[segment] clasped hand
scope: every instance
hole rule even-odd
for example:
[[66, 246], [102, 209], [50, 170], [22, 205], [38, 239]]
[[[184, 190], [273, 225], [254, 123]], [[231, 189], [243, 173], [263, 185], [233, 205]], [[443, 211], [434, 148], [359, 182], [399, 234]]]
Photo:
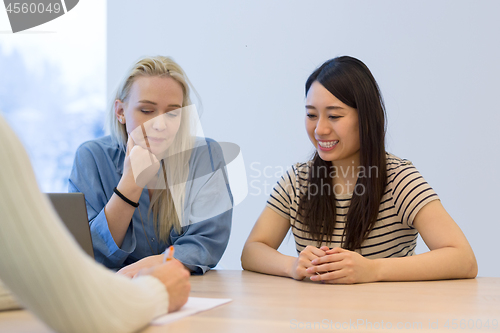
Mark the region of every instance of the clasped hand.
[[299, 255], [292, 268], [292, 276], [294, 279], [301, 280], [308, 277], [313, 281], [320, 281], [324, 283], [339, 284], [348, 284], [370, 282], [376, 281], [376, 266], [374, 261], [366, 258], [356, 252], [343, 249], [338, 247], [331, 249], [325, 246], [318, 248], [311, 246], [307, 246]]

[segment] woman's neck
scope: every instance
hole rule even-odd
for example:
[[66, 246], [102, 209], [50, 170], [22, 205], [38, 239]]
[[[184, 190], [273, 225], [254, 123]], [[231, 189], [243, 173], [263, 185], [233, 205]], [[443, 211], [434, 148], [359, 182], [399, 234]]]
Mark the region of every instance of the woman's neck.
[[358, 174], [360, 170], [359, 165], [359, 154], [348, 159], [340, 160], [332, 162], [335, 173], [335, 175], [332, 180], [334, 191], [336, 195], [349, 194], [353, 192], [358, 178]]

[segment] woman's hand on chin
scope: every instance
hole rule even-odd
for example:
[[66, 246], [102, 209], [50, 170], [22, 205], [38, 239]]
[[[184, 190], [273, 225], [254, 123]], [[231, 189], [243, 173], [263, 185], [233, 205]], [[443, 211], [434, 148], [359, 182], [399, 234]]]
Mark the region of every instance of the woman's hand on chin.
[[138, 187], [143, 188], [153, 179], [154, 179], [158, 172], [160, 167], [160, 163], [157, 157], [148, 150], [138, 145], [136, 145], [131, 135], [129, 135], [127, 145], [127, 151], [124, 163], [124, 168], [123, 177], [129, 182], [134, 182]]

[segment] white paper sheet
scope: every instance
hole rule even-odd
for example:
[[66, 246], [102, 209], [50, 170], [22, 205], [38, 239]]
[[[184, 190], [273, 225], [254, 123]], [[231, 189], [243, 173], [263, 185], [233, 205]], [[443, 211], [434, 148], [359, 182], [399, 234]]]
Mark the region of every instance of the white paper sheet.
[[231, 299], [202, 298], [196, 297], [189, 297], [187, 302], [179, 311], [167, 314], [163, 316], [159, 317], [151, 322], [151, 325], [163, 325], [200, 312], [205, 311], [229, 302], [233, 300]]

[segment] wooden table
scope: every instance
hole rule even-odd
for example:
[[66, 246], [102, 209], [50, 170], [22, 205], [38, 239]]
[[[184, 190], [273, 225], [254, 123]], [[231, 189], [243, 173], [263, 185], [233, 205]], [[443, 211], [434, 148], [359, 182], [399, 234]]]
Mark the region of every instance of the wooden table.
[[[479, 278], [471, 280], [459, 280], [419, 282], [377, 283], [354, 285], [329, 285], [289, 279], [244, 271], [219, 270], [208, 272], [205, 276], [191, 276], [192, 289], [191, 296], [221, 298], [233, 298], [232, 302], [164, 326], [149, 326], [143, 333], [170, 332], [280, 332], [313, 331], [331, 332], [336, 331], [376, 332], [392, 330], [406, 332], [422, 331], [460, 332], [469, 331], [492, 332], [500, 332], [500, 278]], [[45, 326], [25, 310], [0, 313], [0, 332], [50, 332]]]

